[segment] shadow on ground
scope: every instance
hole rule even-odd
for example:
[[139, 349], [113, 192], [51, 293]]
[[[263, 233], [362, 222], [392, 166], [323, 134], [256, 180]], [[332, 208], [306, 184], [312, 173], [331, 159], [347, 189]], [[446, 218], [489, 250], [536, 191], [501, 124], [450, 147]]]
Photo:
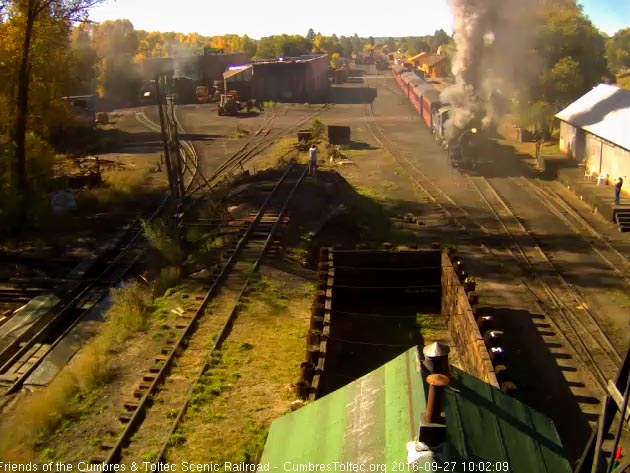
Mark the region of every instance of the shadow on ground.
[[500, 143], [495, 139], [491, 138], [487, 138], [478, 144], [478, 148], [475, 153], [478, 159], [471, 159], [459, 165], [458, 168], [462, 171], [469, 174], [483, 176], [488, 178], [503, 177], [514, 177], [523, 176], [530, 177], [536, 172], [530, 167], [531, 160], [531, 156], [527, 154], [519, 153], [511, 146]]
[[[503, 343], [506, 353], [506, 365], [509, 371], [509, 377], [517, 386], [515, 396], [526, 404], [549, 416], [554, 422], [570, 460], [576, 460], [580, 456], [591, 431], [588, 421], [595, 421], [597, 416], [585, 414], [581, 411], [580, 404], [599, 404], [599, 399], [573, 395], [563, 373], [577, 370], [571, 364], [580, 362], [563, 353], [552, 353], [549, 348], [559, 348], [552, 344], [545, 343], [540, 335], [552, 331], [551, 327], [543, 322], [543, 316], [523, 310], [500, 307], [479, 308], [484, 314], [492, 316], [497, 328], [504, 332]], [[574, 383], [576, 387], [583, 387], [584, 383]]]
[[[163, 152], [163, 143], [161, 134], [158, 132], [146, 132], [130, 133], [117, 129], [103, 130], [101, 129], [96, 132], [95, 137], [98, 147], [98, 152], [103, 153], [109, 152], [116, 153], [121, 153], [138, 154]], [[221, 137], [221, 135], [205, 134], [181, 134], [180, 139], [184, 140], [202, 142], [209, 142]]]
[[377, 95], [377, 89], [372, 87], [351, 87], [335, 86], [330, 89], [329, 94], [330, 102], [337, 104], [369, 104], [373, 102]]
[[[402, 224], [402, 216], [411, 213], [421, 219], [424, 212], [433, 212], [426, 203], [382, 198], [378, 195], [354, 188], [336, 171], [319, 170], [316, 180], [308, 176], [291, 203], [291, 223], [280, 239], [285, 253], [273, 263], [277, 268], [303, 275], [306, 268], [316, 269], [320, 247], [339, 245], [352, 250], [359, 243], [379, 249], [384, 241], [395, 245], [416, 245], [420, 248], [429, 248], [432, 242], [441, 242], [445, 245], [459, 240], [461, 228], [447, 224], [426, 226]], [[498, 305], [483, 308], [483, 314], [492, 315], [496, 322], [496, 328], [504, 331], [503, 345], [506, 350], [506, 362], [512, 379], [518, 387], [514, 396], [553, 419], [570, 459], [577, 459], [590, 432], [589, 417], [583, 413], [580, 406], [597, 404], [598, 399], [574, 396], [563, 374], [573, 370], [576, 362], [567, 354], [554, 354], [543, 338], [546, 331], [540, 314]], [[363, 364], [370, 357], [352, 344], [341, 341], [335, 350], [339, 383], [348, 382], [364, 373], [357, 368], [372, 369], [377, 366]], [[262, 182], [267, 190], [283, 170], [276, 170], [248, 177], [239, 183], [241, 189], [230, 201], [231, 205], [249, 201], [259, 202], [264, 194], [257, 190]], [[400, 347], [422, 343], [419, 330], [405, 324], [401, 325], [399, 333], [390, 323], [383, 331], [392, 330]], [[493, 258], [491, 264], [476, 268], [480, 274], [490, 280], [509, 279], [511, 275], [488, 273], [489, 269], [509, 263], [506, 255], [506, 262]], [[379, 306], [376, 300], [367, 305], [351, 301], [345, 312], [368, 312]], [[368, 351], [379, 363], [398, 353], [398, 348], [377, 353], [372, 345]], [[509, 147], [503, 146], [505, 156], [514, 160], [505, 170], [500, 163], [500, 172], [510, 172], [510, 167], [518, 164], [518, 156]], [[378, 333], [369, 344], [378, 343]], [[408, 310], [409, 322], [413, 311]], [[496, 241], [498, 247], [504, 242]], [[480, 258], [488, 262], [487, 256]]]

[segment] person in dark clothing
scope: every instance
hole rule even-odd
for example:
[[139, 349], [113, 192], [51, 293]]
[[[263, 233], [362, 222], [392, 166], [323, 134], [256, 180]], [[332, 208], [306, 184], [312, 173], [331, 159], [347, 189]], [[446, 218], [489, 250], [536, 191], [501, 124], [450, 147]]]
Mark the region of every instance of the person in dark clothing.
[[614, 204], [619, 206], [620, 202], [620, 192], [623, 184], [623, 180], [622, 177], [618, 177], [615, 183], [615, 197]]

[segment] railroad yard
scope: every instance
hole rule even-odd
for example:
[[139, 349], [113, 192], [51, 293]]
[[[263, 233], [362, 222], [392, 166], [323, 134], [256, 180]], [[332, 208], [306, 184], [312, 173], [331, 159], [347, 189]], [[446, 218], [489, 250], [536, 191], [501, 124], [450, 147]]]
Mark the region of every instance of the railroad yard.
[[[312, 304], [318, 289], [318, 256], [322, 247], [451, 248], [461, 257], [468, 275], [475, 279], [481, 313], [491, 316], [502, 337], [510, 394], [553, 419], [570, 461], [575, 463], [597, 421], [608, 381], [614, 379], [627, 345], [630, 308], [630, 240], [558, 181], [542, 179], [529, 155], [517, 153], [509, 136], [492, 140], [474, 170], [455, 169], [389, 71], [377, 71], [373, 66], [357, 66], [355, 81], [332, 87], [328, 104], [276, 104], [248, 117], [217, 116], [217, 104], [176, 105], [175, 114], [187, 158], [184, 176], [190, 207], [186, 222], [191, 256], [175, 263], [184, 269], [161, 294], [149, 291], [168, 277], [143, 263], [149, 253], [137, 215], [150, 216], [160, 204], [167, 181], [165, 168], [152, 170], [160, 160], [160, 117], [156, 105], [121, 110], [112, 128], [128, 134], [130, 142], [101, 155], [101, 159], [148, 169], [149, 199], [116, 219], [105, 215], [93, 225], [99, 230], [56, 241], [24, 263], [14, 258], [22, 273], [19, 289], [9, 289], [15, 274], [2, 274], [6, 307], [15, 308], [39, 294], [43, 305], [52, 304], [53, 293], [63, 300], [60, 321], [50, 333], [43, 323], [25, 333], [8, 312], [0, 327], [0, 354], [2, 402], [0, 458], [13, 461], [116, 462], [258, 461], [271, 421], [300, 406], [296, 391], [308, 338]], [[297, 130], [310, 127], [315, 117], [325, 125], [350, 126], [351, 142], [335, 160], [329, 161], [324, 137], [320, 145], [320, 165], [315, 178], [306, 174], [307, 152], [295, 150]], [[123, 336], [96, 308], [112, 286], [115, 300], [136, 308], [146, 319], [140, 329]], [[418, 328], [424, 345], [437, 340], [450, 345], [456, 365], [458, 349], [438, 314], [427, 314], [431, 322]], [[47, 435], [33, 439], [29, 415], [49, 418]], [[80, 271], [75, 266], [102, 248], [104, 262], [95, 269]], [[119, 287], [123, 275], [134, 282], [134, 294]], [[76, 314], [91, 314], [75, 325]], [[121, 243], [104, 250], [117, 237]]]

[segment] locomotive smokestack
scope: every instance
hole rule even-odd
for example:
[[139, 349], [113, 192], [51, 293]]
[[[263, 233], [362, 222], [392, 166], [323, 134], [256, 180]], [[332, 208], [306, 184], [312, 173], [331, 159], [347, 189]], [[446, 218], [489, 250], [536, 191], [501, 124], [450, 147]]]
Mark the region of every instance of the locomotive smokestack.
[[447, 139], [456, 138], [462, 131], [475, 126], [489, 127], [505, 112], [505, 105], [514, 94], [518, 87], [532, 75], [533, 65], [527, 54], [532, 38], [533, 27], [531, 21], [539, 0], [448, 0], [454, 15], [454, 38], [456, 49], [452, 62], [452, 72], [455, 77], [455, 84], [442, 91], [442, 100], [452, 106], [446, 129]]

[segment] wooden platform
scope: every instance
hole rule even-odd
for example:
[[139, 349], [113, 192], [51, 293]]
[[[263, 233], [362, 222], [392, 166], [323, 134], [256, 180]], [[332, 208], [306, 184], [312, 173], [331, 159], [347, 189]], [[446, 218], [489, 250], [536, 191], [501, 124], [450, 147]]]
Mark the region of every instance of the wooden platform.
[[630, 197], [622, 195], [621, 200], [621, 205], [614, 205], [614, 190], [613, 179], [609, 179], [608, 184], [600, 183], [595, 179], [589, 179], [585, 178], [583, 168], [580, 167], [576, 168], [564, 168], [558, 170], [558, 180], [564, 184], [569, 188], [582, 200], [591, 206], [594, 212], [599, 213], [609, 221], [617, 223], [616, 214], [622, 212], [626, 212], [630, 213]]

